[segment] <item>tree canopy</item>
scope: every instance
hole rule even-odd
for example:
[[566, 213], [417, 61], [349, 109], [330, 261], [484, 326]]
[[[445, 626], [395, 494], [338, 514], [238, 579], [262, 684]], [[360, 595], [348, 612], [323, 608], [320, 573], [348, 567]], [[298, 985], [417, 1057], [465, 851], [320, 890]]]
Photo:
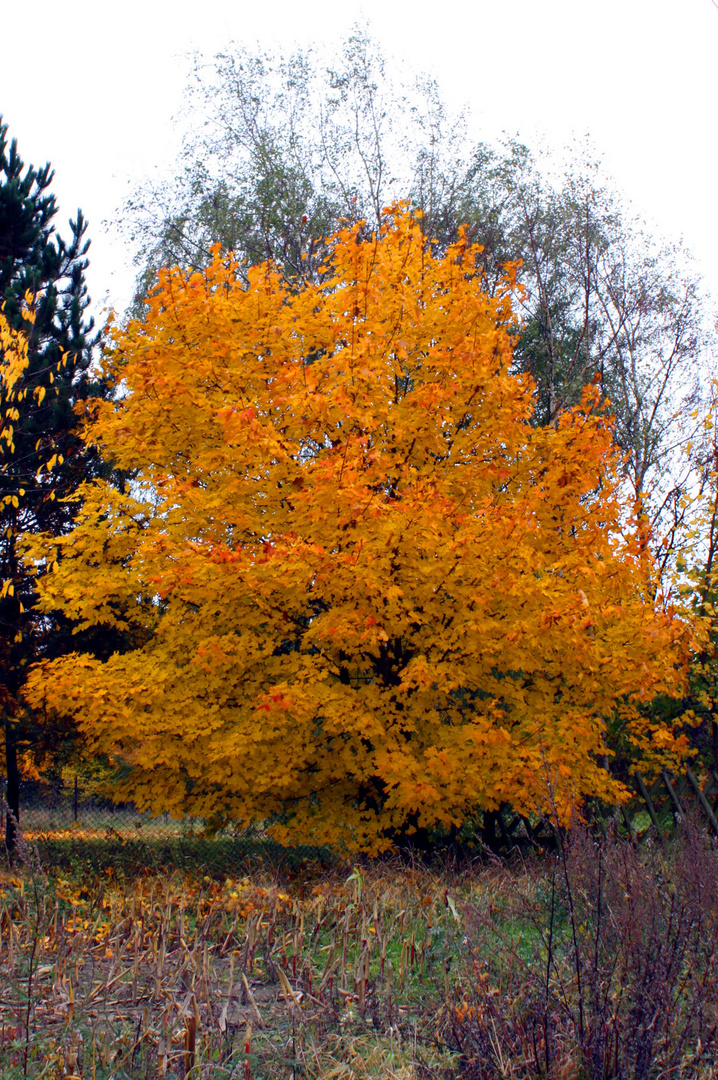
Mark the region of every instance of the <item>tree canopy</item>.
[[204, 272], [162, 271], [143, 318], [114, 329], [104, 363], [116, 395], [90, 408], [85, 438], [135, 478], [124, 490], [103, 480], [84, 485], [73, 532], [27, 540], [25, 556], [37, 566], [41, 610], [62, 612], [82, 632], [93, 626], [132, 636], [133, 643], [109, 657], [65, 656], [36, 667], [27, 690], [34, 707], [73, 715], [93, 747], [129, 767], [120, 789], [143, 809], [200, 815], [216, 823], [267, 821], [278, 838], [324, 841], [376, 852], [400, 830], [451, 824], [504, 803], [566, 819], [585, 796], [617, 797], [621, 787], [609, 770], [613, 739], [619, 738], [648, 766], [684, 749], [683, 737], [643, 708], [656, 694], [681, 695], [689, 643], [686, 626], [656, 596], [655, 568], [619, 476], [621, 461], [599, 383], [588, 384], [581, 401], [544, 428], [533, 423], [535, 383], [512, 363], [512, 273], [489, 296], [477, 264], [478, 252], [463, 234], [443, 252], [431, 250], [415, 217], [398, 205], [371, 236], [358, 224], [336, 233], [313, 280], [289, 283], [275, 263], [244, 267], [217, 249]]

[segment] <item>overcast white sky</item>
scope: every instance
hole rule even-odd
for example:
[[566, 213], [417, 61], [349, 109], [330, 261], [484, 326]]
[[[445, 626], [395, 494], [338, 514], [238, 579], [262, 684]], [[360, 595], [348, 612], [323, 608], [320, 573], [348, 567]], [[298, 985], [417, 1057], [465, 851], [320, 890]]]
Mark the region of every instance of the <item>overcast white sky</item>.
[[410, 75], [425, 72], [436, 76], [446, 102], [455, 107], [469, 105], [477, 135], [490, 139], [505, 131], [531, 141], [542, 133], [549, 145], [563, 146], [574, 135], [589, 134], [618, 185], [655, 227], [671, 240], [684, 239], [718, 298], [717, 112], [718, 102], [718, 0], [443, 0], [430, 3], [384, 0], [354, 2], [210, 0], [204, 3], [164, 0], [110, 4], [95, 0], [36, 0], [31, 7], [0, 0], [0, 109], [27, 163], [53, 162], [62, 223], [80, 206], [89, 220], [92, 240], [89, 286], [95, 302], [106, 296], [121, 309], [129, 301], [133, 276], [127, 249], [101, 222], [111, 220], [138, 176], [169, 167], [182, 134], [171, 121], [182, 105], [192, 49], [212, 54], [234, 42], [265, 47], [339, 43], [361, 19], [388, 58]]

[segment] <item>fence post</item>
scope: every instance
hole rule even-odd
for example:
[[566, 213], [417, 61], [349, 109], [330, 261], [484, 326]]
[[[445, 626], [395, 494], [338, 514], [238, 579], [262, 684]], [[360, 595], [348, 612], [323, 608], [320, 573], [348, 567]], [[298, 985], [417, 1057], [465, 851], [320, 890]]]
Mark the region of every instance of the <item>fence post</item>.
[[649, 815], [659, 837], [662, 843], [664, 839], [653, 804], [648, 791], [646, 788], [641, 772], [636, 771], [636, 777], [640, 791], [648, 810]]
[[664, 768], [662, 771], [662, 778], [674, 807], [679, 820], [683, 820], [685, 816], [685, 813], [677, 797], [667, 773]]
[[718, 822], [709, 804], [694, 775], [688, 766], [686, 766], [686, 774], [704, 810], [715, 833], [718, 837]]

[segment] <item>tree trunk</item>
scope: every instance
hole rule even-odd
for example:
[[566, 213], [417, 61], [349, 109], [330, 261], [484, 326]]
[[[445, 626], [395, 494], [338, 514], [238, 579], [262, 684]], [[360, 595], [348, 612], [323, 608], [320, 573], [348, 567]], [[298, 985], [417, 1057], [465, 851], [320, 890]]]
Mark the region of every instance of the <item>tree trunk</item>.
[[17, 832], [20, 813], [19, 800], [19, 777], [16, 734], [15, 729], [7, 717], [5, 723], [5, 743], [7, 783], [5, 796], [7, 805], [5, 840], [8, 857], [12, 860], [17, 844]]
[[496, 830], [497, 824], [497, 811], [484, 811], [483, 829], [482, 830], [483, 835], [482, 839], [487, 848], [496, 854], [499, 847]]

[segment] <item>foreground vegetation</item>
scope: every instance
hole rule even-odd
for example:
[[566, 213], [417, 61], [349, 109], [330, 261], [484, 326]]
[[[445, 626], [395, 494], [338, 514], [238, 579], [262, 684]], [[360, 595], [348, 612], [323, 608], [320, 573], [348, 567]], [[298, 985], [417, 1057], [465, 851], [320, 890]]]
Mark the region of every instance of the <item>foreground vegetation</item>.
[[718, 848], [688, 822], [667, 849], [574, 833], [554, 851], [517, 856], [511, 865], [488, 859], [428, 866], [385, 860], [354, 865], [274, 864], [255, 858], [244, 876], [163, 871], [48, 872], [28, 848], [20, 868], [4, 871], [0, 888], [0, 1058], [2, 1078], [73, 1076], [96, 1080], [151, 1077], [358, 1078], [631, 1077], [714, 1077], [718, 1050], [718, 895]]

